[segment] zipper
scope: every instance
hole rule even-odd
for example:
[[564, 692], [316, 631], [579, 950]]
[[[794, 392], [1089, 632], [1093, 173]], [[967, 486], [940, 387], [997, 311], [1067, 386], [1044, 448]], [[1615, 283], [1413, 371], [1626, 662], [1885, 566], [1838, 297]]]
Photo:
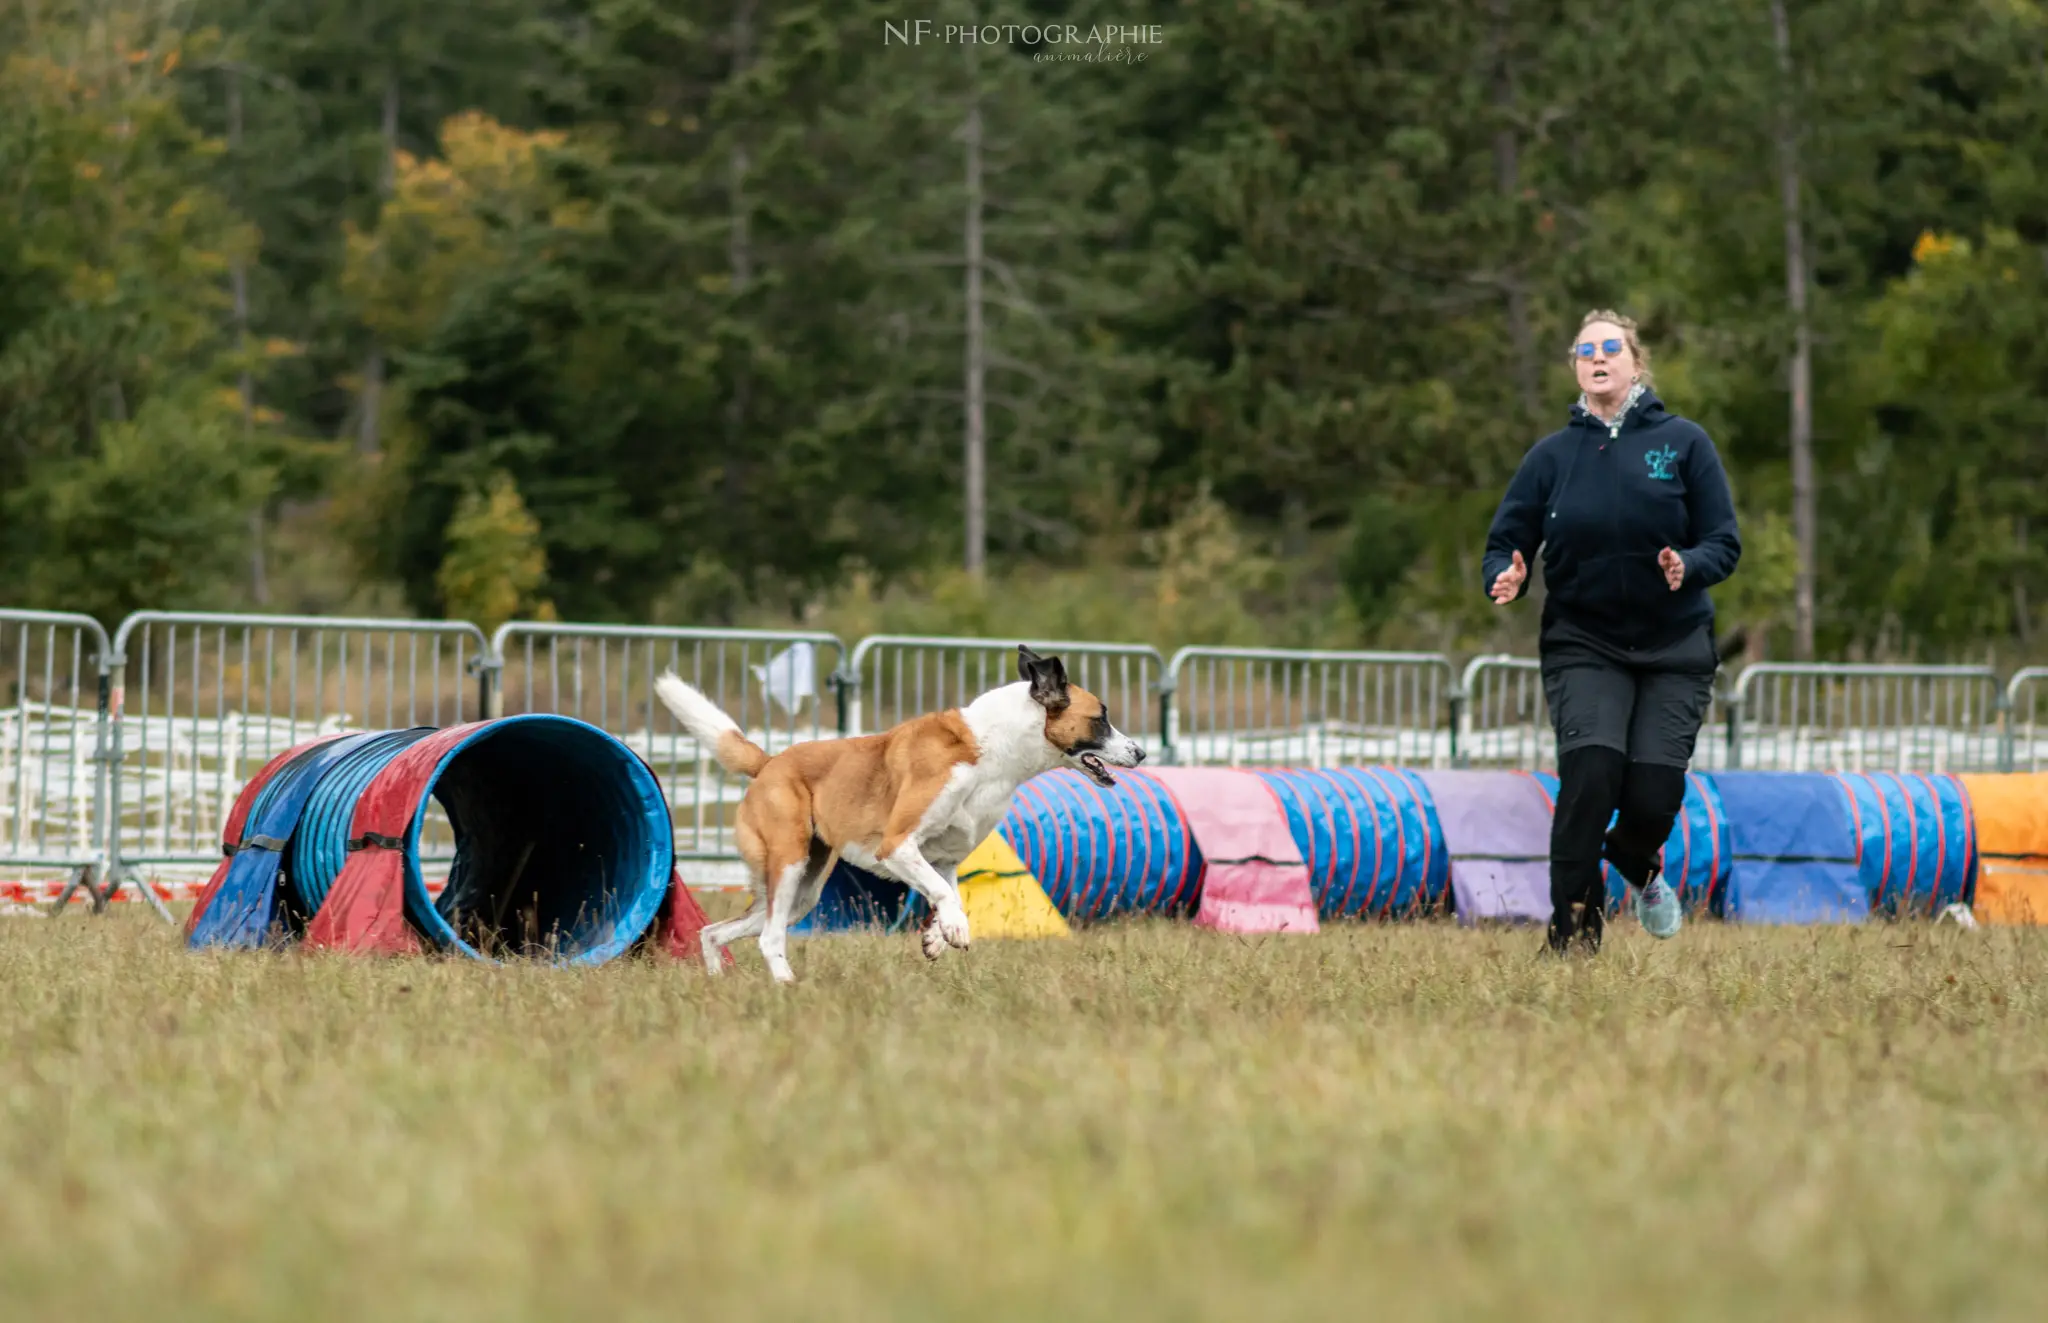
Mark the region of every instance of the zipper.
[[1563, 475], [1551, 494], [1550, 505], [1550, 519], [1556, 519], [1563, 494], [1567, 490], [1570, 479], [1575, 469], [1580, 453], [1578, 446], [1574, 445]]

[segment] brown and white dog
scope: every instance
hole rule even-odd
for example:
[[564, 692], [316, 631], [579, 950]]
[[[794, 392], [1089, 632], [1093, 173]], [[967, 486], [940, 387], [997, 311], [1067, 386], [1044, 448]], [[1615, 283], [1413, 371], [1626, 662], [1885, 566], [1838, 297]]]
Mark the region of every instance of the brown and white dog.
[[1019, 784], [1062, 765], [1076, 766], [1104, 787], [1115, 784], [1108, 767], [1133, 767], [1144, 761], [1143, 747], [1112, 725], [1103, 700], [1069, 681], [1059, 657], [1044, 658], [1019, 645], [1019, 681], [986, 692], [965, 706], [912, 718], [882, 733], [801, 743], [770, 757], [706, 696], [668, 671], [655, 682], [656, 694], [682, 725], [731, 773], [752, 779], [737, 813], [736, 842], [750, 875], [753, 903], [743, 916], [704, 927], [701, 939], [707, 969], [718, 974], [725, 945], [756, 933], [770, 970], [779, 982], [795, 979], [786, 954], [786, 929], [814, 907], [837, 860], [902, 881], [928, 901], [933, 914], [922, 935], [924, 954], [936, 960], [949, 945], [967, 949], [971, 936], [955, 878], [960, 863], [1003, 819]]

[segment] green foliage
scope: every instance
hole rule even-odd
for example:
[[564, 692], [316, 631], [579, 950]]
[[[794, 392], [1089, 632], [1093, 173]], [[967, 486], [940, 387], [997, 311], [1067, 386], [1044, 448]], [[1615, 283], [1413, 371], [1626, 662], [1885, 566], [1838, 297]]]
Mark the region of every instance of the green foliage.
[[154, 398], [135, 419], [102, 427], [92, 452], [39, 465], [31, 482], [6, 495], [10, 575], [8, 598], [28, 606], [86, 612], [110, 627], [136, 608], [218, 608], [233, 599], [232, 580], [245, 564], [247, 518], [268, 492], [269, 474], [251, 467], [231, 426], [204, 404]]
[[1792, 598], [1797, 565], [1796, 545], [1789, 515], [1781, 511], [1737, 510], [1743, 546], [1739, 572], [1713, 591], [1721, 631], [1743, 626], [1753, 633], [1752, 652], [1766, 656], [1774, 633], [1787, 642], [1775, 652], [1788, 656], [1792, 614]]
[[1341, 565], [1345, 588], [1362, 624], [1369, 629], [1383, 624], [1400, 605], [1400, 588], [1409, 578], [1426, 540], [1426, 518], [1413, 502], [1404, 502], [1375, 491], [1360, 502], [1352, 519], [1352, 536]]
[[435, 578], [441, 604], [448, 616], [475, 621], [489, 633], [512, 618], [555, 619], [552, 604], [536, 594], [546, 580], [547, 564], [538, 523], [526, 507], [511, 477], [503, 472], [493, 472], [482, 486], [463, 493], [446, 528], [447, 548]]
[[7, 515], [0, 541], [0, 598], [93, 613], [110, 625], [136, 606], [185, 607], [232, 599], [231, 580], [249, 559], [250, 517], [274, 478], [267, 416], [242, 419], [220, 320], [229, 302], [224, 277], [234, 256], [249, 252], [252, 236], [204, 180], [217, 146], [195, 133], [180, 115], [172, 79], [184, 56], [178, 35], [151, 6], [115, 7], [99, 15], [95, 41], [84, 41], [84, 11], [61, 4], [44, 8], [41, 21], [0, 37], [0, 172], [19, 199], [0, 238], [0, 486]]
[[[1796, 128], [1813, 299], [1821, 647], [1828, 652], [1956, 654], [2039, 644], [2048, 521], [2048, 20], [2034, 3], [1810, 0], [1789, 7], [1794, 78], [1783, 77], [1763, 0], [1713, 6], [1467, 0], [1428, 7], [1082, 0], [929, 8], [932, 23], [1158, 24], [1164, 39], [1130, 64], [1046, 61], [1047, 48], [889, 39], [900, 6], [570, 0], [306, 7], [247, 0], [52, 0], [0, 14], [0, 173], [16, 201], [0, 234], [0, 489], [22, 514], [0, 537], [0, 589], [18, 601], [82, 581], [44, 525], [90, 526], [141, 461], [109, 449], [139, 428], [247, 473], [184, 510], [135, 516], [212, 532], [189, 577], [105, 561], [92, 600], [243, 599], [254, 493], [267, 493], [273, 601], [522, 611], [704, 623], [798, 619], [1187, 641], [1498, 648], [1525, 643], [1535, 612], [1494, 610], [1475, 582], [1483, 526], [1525, 447], [1560, 421], [1575, 389], [1557, 350], [1585, 307], [1619, 305], [1643, 320], [1666, 401], [1707, 427], [1730, 466], [1745, 517], [1745, 563], [1716, 595], [1725, 616], [1775, 632], [1788, 594], [1788, 351], [1779, 131]], [[959, 575], [966, 414], [970, 123], [977, 124], [990, 576]], [[1655, 71], [1656, 96], [1624, 94], [1614, 71]]]
[[866, 567], [856, 568], [843, 589], [827, 598], [809, 621], [849, 639], [873, 633], [1100, 640], [1147, 644], [1166, 650], [1189, 644], [1317, 646], [1356, 641], [1348, 619], [1304, 607], [1303, 597], [1284, 564], [1214, 496], [1202, 490], [1165, 526], [1144, 536], [1135, 550], [1101, 538], [1058, 560], [1001, 563], [979, 584], [957, 568], [924, 570], [887, 584]]

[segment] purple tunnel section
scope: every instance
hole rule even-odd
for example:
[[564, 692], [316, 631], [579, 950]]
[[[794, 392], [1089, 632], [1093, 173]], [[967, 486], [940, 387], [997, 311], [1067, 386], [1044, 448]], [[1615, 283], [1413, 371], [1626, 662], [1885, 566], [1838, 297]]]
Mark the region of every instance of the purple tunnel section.
[[1442, 834], [1455, 910], [1460, 921], [1547, 922], [1551, 912], [1548, 855], [1552, 814], [1550, 797], [1533, 777], [1514, 771], [1452, 770], [1414, 773], [1432, 800]]

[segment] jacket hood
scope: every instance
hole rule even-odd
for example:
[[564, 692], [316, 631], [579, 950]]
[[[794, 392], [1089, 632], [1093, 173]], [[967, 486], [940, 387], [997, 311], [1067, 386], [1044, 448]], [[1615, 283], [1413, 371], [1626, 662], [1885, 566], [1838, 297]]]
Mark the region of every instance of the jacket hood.
[[[1661, 400], [1650, 387], [1639, 382], [1632, 386], [1616, 422], [1621, 427], [1653, 425], [1669, 416], [1669, 412]], [[1588, 426], [1605, 432], [1611, 425], [1602, 420], [1589, 409], [1585, 395], [1581, 395], [1571, 407], [1568, 426]]]

